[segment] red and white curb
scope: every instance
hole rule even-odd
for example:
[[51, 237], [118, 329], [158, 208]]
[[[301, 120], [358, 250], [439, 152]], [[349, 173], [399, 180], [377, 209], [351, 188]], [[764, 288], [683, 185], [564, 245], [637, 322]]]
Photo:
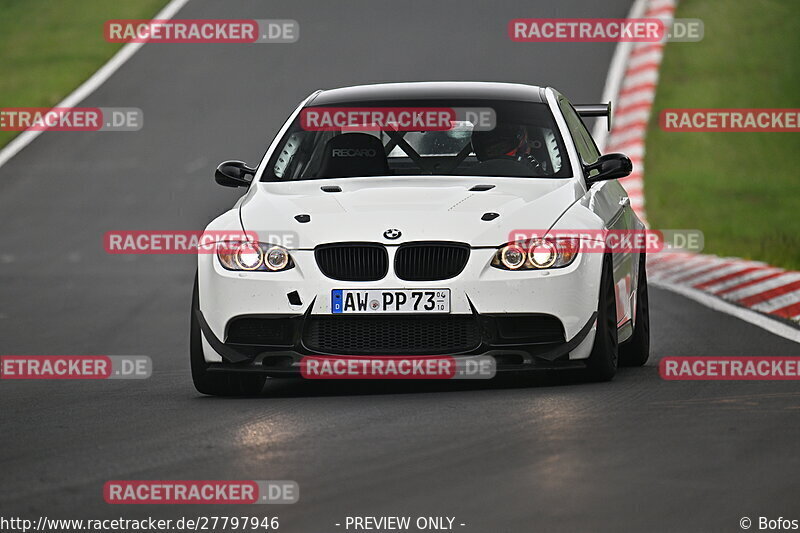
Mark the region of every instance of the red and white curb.
[[[645, 138], [657, 84], [665, 43], [638, 42], [634, 43], [619, 43], [614, 56], [604, 92], [603, 101], [613, 100], [612, 129], [608, 134], [601, 133], [599, 123], [595, 135], [604, 152], [623, 152], [631, 158], [633, 165], [633, 173], [620, 181], [628, 193], [633, 208], [642, 220], [646, 222], [643, 175], [644, 171]], [[676, 0], [636, 0], [629, 14], [628, 18], [660, 18], [669, 28], [676, 8]]]
[[[684, 253], [651, 254], [648, 258], [649, 281], [654, 285], [680, 293], [712, 308], [732, 314], [787, 338], [800, 342], [800, 330], [796, 329], [800, 322], [800, 272], [784, 270], [761, 263], [737, 258], [722, 258], [711, 255]], [[611, 132], [605, 134], [600, 123], [596, 126], [595, 137], [603, 152], [623, 152], [631, 158], [634, 168], [633, 173], [620, 181], [628, 192], [634, 209], [642, 220], [646, 222], [644, 187], [644, 169], [645, 139], [659, 76], [659, 69], [663, 55], [664, 43], [619, 43], [614, 54], [602, 100], [615, 102]], [[629, 14], [629, 18], [661, 18], [669, 28], [677, 5], [677, 0], [636, 0]]]
[[677, 286], [694, 289], [764, 314], [796, 323], [800, 322], [800, 272], [783, 270], [763, 263], [734, 258], [724, 258], [701, 254], [676, 253], [672, 254], [655, 254], [650, 257], [648, 263], [649, 280], [658, 285], [669, 286]]

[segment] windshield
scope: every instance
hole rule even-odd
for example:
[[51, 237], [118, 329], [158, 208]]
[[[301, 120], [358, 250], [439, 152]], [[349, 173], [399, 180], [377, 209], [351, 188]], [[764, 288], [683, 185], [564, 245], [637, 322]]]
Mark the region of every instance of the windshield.
[[262, 177], [262, 181], [280, 181], [374, 176], [411, 175], [467, 175], [501, 177], [564, 178], [572, 176], [564, 145], [548, 106], [542, 103], [493, 100], [417, 101], [381, 101], [340, 103], [334, 106], [312, 106], [303, 109], [279, 143]]

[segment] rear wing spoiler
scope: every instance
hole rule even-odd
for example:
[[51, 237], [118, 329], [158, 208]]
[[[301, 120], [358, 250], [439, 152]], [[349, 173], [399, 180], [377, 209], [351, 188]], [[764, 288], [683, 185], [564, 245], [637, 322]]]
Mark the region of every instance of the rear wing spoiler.
[[612, 121], [612, 105], [610, 101], [606, 104], [577, 104], [573, 106], [578, 115], [582, 117], [607, 117], [607, 123], [608, 131], [611, 131]]

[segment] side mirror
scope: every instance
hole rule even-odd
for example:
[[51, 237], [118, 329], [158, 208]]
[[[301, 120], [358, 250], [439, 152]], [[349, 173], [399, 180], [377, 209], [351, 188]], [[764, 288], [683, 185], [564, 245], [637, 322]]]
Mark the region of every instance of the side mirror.
[[587, 186], [590, 186], [597, 182], [621, 178], [628, 176], [632, 171], [632, 162], [626, 155], [619, 153], [611, 153], [603, 155], [595, 162], [584, 167], [587, 174], [592, 171], [597, 170], [597, 174], [586, 177]]
[[247, 178], [248, 174], [252, 178], [256, 174], [256, 169], [250, 168], [247, 164], [242, 161], [234, 160], [222, 162], [217, 168], [215, 172], [215, 181], [220, 185], [228, 187], [245, 187], [249, 186], [251, 181]]

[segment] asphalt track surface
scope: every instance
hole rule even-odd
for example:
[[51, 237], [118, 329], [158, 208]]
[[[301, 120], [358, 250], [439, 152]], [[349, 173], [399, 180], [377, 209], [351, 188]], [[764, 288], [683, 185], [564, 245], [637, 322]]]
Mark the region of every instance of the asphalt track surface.
[[[0, 382], [0, 516], [67, 518], [162, 517], [245, 514], [279, 516], [283, 532], [344, 531], [334, 525], [349, 515], [456, 516], [456, 531], [738, 531], [741, 516], [797, 517], [800, 390], [792, 382], [666, 382], [657, 377], [657, 360], [663, 356], [756, 355], [800, 356], [800, 346], [674, 294], [651, 288], [653, 354], [646, 368], [623, 369], [611, 384], [583, 384], [569, 374], [488, 382], [357, 384], [286, 381], [270, 383], [261, 398], [222, 399], [199, 396], [191, 385], [187, 354], [190, 293], [194, 269], [192, 256], [111, 256], [103, 252], [102, 237], [107, 230], [198, 229], [233, 203], [238, 192], [217, 187], [211, 178], [215, 163], [231, 157], [255, 162], [295, 103], [315, 89], [367, 82], [415, 80], [493, 80], [551, 84], [578, 102], [599, 101], [613, 44], [517, 44], [506, 38], [506, 22], [513, 17], [625, 17], [629, 2], [403, 2], [220, 2], [193, 0], [175, 18], [292, 18], [301, 22], [301, 41], [287, 45], [147, 45], [82, 105], [142, 107], [146, 126], [138, 133], [45, 133], [0, 170], [0, 354], [149, 354], [156, 370], [148, 381]], [[102, 486], [109, 479], [292, 479], [301, 485], [301, 502], [287, 506], [113, 506], [103, 503]]]

